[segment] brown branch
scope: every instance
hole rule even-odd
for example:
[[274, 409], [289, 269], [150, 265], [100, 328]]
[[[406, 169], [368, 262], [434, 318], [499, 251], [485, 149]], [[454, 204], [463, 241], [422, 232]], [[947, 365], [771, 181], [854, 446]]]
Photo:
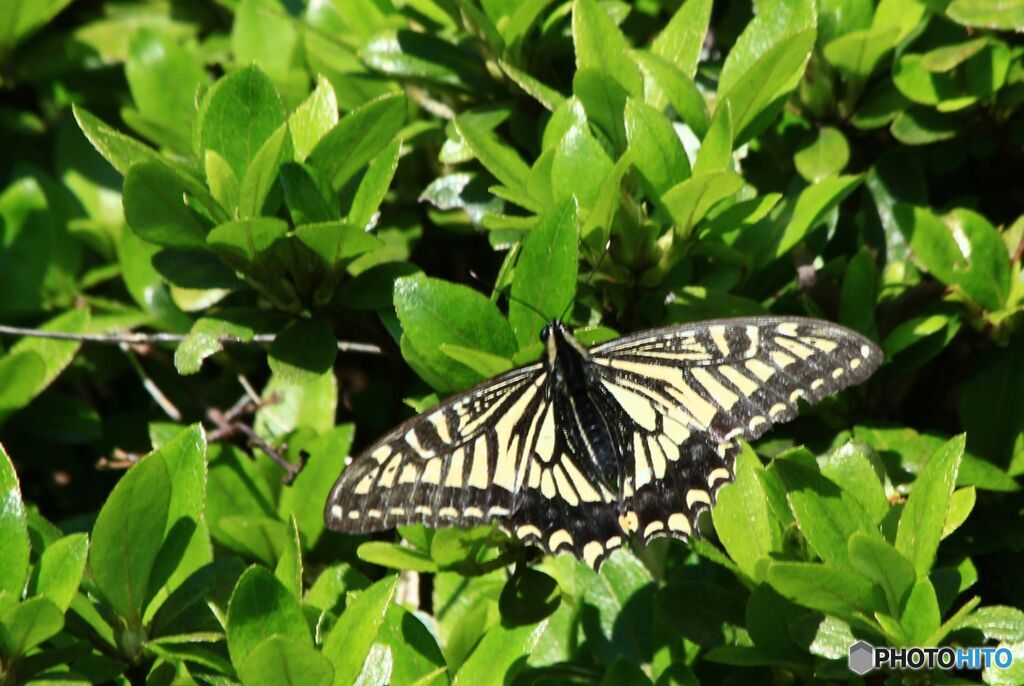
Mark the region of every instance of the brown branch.
[[[84, 333], [53, 331], [5, 325], [0, 325], [0, 335], [21, 336], [37, 338], [106, 344], [127, 345], [138, 345], [168, 343], [180, 343], [187, 338], [189, 334], [180, 334], [160, 332], [143, 333], [129, 332], [110, 334]], [[375, 344], [349, 341], [337, 341], [338, 351], [376, 355], [383, 355], [383, 350]], [[247, 340], [232, 336], [221, 336], [216, 339], [222, 343], [251, 343], [268, 344], [274, 341], [276, 334], [257, 334]]]

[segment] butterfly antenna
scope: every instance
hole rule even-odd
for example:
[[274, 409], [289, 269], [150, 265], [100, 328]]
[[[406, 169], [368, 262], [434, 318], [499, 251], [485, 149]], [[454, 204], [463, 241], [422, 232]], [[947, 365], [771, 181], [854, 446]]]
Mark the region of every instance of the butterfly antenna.
[[[610, 237], [606, 242], [601, 255], [589, 274], [582, 287], [588, 287], [599, 269], [610, 249], [611, 241]], [[575, 297], [568, 305], [559, 318], [559, 320], [564, 321], [566, 316], [572, 309], [575, 303]]]
[[[545, 314], [532, 304], [521, 299], [511, 294], [511, 292], [506, 289], [499, 289], [498, 293], [515, 302], [529, 309], [538, 315], [542, 319], [547, 323], [547, 318]], [[483, 285], [482, 281], [471, 269], [468, 274], [475, 280]]]

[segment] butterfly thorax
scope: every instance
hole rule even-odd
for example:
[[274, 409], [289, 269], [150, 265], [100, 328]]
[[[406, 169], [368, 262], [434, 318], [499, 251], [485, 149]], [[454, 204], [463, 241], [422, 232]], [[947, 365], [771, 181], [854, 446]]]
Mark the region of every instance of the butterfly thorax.
[[617, 447], [619, 443], [608, 421], [608, 408], [603, 407], [605, 400], [588, 351], [575, 338], [568, 327], [557, 321], [551, 321], [540, 335], [548, 350], [544, 363], [555, 382], [549, 386], [555, 395], [554, 404], [560, 427], [565, 437], [589, 464], [592, 470], [612, 493], [621, 494], [623, 476], [621, 456]]

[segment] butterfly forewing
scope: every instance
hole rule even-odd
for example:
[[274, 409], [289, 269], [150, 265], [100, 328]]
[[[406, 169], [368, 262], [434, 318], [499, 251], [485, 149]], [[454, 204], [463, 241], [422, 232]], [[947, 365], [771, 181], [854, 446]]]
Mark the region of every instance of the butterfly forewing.
[[[468, 526], [495, 520], [510, 535], [553, 552], [568, 550], [594, 567], [632, 535], [644, 542], [659, 534], [687, 538], [693, 534], [698, 513], [713, 504], [718, 488], [732, 480], [739, 439], [754, 440], [776, 423], [794, 418], [800, 398], [812, 403], [867, 378], [881, 362], [881, 351], [867, 339], [838, 325], [813, 319], [763, 317], [711, 321], [648, 331], [599, 345], [582, 355], [583, 367], [572, 390], [551, 371], [559, 365], [558, 359], [509, 372], [449, 400], [403, 424], [356, 459], [340, 477], [328, 500], [325, 516], [330, 528], [363, 533], [421, 521], [430, 526]], [[614, 466], [595, 461], [594, 434], [577, 409], [590, 402], [614, 443]]]
[[540, 364], [511, 371], [450, 399], [398, 427], [363, 453], [344, 471], [329, 496], [324, 516], [329, 527], [353, 533], [369, 532], [412, 523], [424, 523], [430, 526], [472, 526], [509, 514], [514, 506], [514, 495], [525, 442], [524, 431], [543, 404], [546, 374]]

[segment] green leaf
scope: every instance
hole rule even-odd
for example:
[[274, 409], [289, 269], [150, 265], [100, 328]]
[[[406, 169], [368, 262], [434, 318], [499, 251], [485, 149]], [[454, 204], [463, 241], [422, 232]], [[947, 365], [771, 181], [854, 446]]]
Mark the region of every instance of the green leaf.
[[208, 227], [199, 215], [185, 204], [183, 197], [188, 189], [179, 177], [162, 163], [141, 162], [134, 165], [127, 173], [123, 188], [125, 219], [134, 232], [145, 241], [166, 247], [205, 247]]
[[371, 583], [363, 573], [346, 563], [339, 563], [323, 570], [311, 587], [307, 591], [303, 600], [304, 604], [322, 611], [327, 611], [339, 616], [346, 605], [346, 593], [353, 591], [359, 591], [369, 587]]
[[476, 52], [459, 47], [431, 32], [404, 30], [382, 32], [365, 43], [360, 51], [360, 57], [368, 66], [393, 78], [408, 78], [427, 81], [446, 87], [478, 93], [492, 91], [494, 86], [489, 78], [484, 64]]
[[189, 153], [191, 146], [192, 125], [195, 115], [195, 93], [207, 84], [208, 79], [199, 61], [170, 36], [147, 27], [143, 27], [130, 38], [128, 55], [125, 65], [125, 76], [138, 113], [169, 134], [166, 140], [155, 142], [168, 144], [181, 153]]
[[921, 578], [914, 584], [906, 601], [906, 605], [900, 621], [910, 645], [927, 646], [929, 637], [938, 629], [941, 623], [941, 617], [934, 588], [928, 578]]
[[725, 103], [716, 110], [715, 116], [701, 142], [701, 146], [694, 165], [694, 175], [722, 171], [732, 171], [732, 152], [733, 136], [731, 111], [729, 103]]
[[521, 348], [536, 340], [541, 327], [547, 323], [523, 301], [539, 310], [548, 321], [561, 316], [574, 300], [578, 267], [578, 222], [575, 204], [567, 199], [543, 215], [539, 223], [526, 237], [516, 265], [516, 276], [512, 288], [512, 299], [509, 305], [509, 321]]
[[4, 559], [4, 564], [0, 565], [0, 593], [5, 593], [14, 598], [20, 598], [25, 582], [28, 570], [30, 546], [28, 532], [26, 514], [17, 474], [6, 451], [0, 445], [0, 492], [4, 505], [0, 512], [0, 558]]
[[580, 0], [573, 5], [572, 20], [572, 34], [576, 57], [577, 71], [592, 69], [607, 75], [614, 80], [629, 94], [637, 98], [642, 92], [642, 80], [639, 72], [628, 56], [629, 45], [621, 32], [604, 9], [592, 0]]
[[439, 568], [429, 555], [416, 549], [392, 543], [380, 541], [370, 541], [360, 545], [358, 549], [358, 556], [364, 561], [384, 567], [399, 570], [408, 570], [420, 572], [436, 572]]
[[143, 459], [122, 476], [102, 507], [94, 524], [89, 555], [89, 570], [97, 589], [112, 609], [127, 620], [129, 627], [140, 627], [152, 570], [164, 541], [173, 486], [166, 462], [160, 452], [154, 452]]
[[960, 130], [960, 120], [956, 115], [943, 113], [928, 107], [912, 107], [900, 112], [890, 127], [891, 133], [899, 142], [909, 146], [926, 145], [954, 138]]
[[690, 177], [690, 163], [679, 137], [666, 117], [652, 107], [630, 97], [627, 101], [624, 115], [627, 140], [633, 153], [634, 165], [646, 192], [650, 198], [659, 198], [672, 187]]
[[867, 443], [849, 441], [829, 454], [821, 465], [821, 473], [851, 495], [864, 509], [869, 515], [873, 523], [879, 524], [891, 508], [881, 480], [885, 473], [879, 457]]
[[913, 488], [901, 515], [895, 543], [897, 549], [912, 561], [919, 577], [924, 577], [931, 568], [934, 561], [965, 445], [964, 434], [952, 439], [938, 450], [915, 480]]
[[962, 525], [970, 514], [974, 507], [976, 500], [976, 490], [972, 485], [965, 488], [956, 490], [952, 493], [942, 532], [942, 538], [945, 539]]
[[595, 652], [606, 665], [620, 655], [637, 662], [649, 661], [652, 648], [653, 613], [652, 598], [654, 587], [650, 571], [634, 556], [624, 551], [615, 551], [604, 561], [599, 574], [577, 562], [577, 594], [582, 595], [587, 604], [594, 606], [597, 611], [586, 616], [583, 624], [584, 634]]
[[[816, 4], [806, 0], [787, 2], [783, 0], [771, 0], [759, 6], [755, 17], [748, 23], [728, 54], [719, 77], [718, 90], [721, 95], [738, 88], [740, 82], [748, 79], [751, 73], [767, 61], [766, 56], [775, 53], [781, 45], [795, 36], [815, 27]], [[734, 116], [738, 114], [734, 108]]]
[[901, 231], [907, 239], [916, 257], [926, 269], [943, 282], [960, 288], [968, 298], [993, 311], [1000, 309], [1008, 297], [1010, 285], [1010, 265], [1006, 249], [994, 227], [981, 215], [966, 209], [955, 209], [940, 218], [926, 208], [897, 205], [894, 209], [894, 215]]
[[296, 521], [294, 516], [288, 516], [289, 532], [286, 543], [278, 559], [274, 572], [275, 576], [294, 597], [302, 598], [302, 586], [303, 564], [301, 552], [302, 546]]
[[239, 579], [232, 593], [228, 608], [226, 634], [228, 650], [233, 664], [240, 667], [261, 642], [271, 636], [278, 635], [298, 641], [304, 645], [311, 646], [311, 636], [299, 602], [271, 572], [263, 567], [254, 564], [246, 570]]
[[[235, 59], [240, 64], [257, 64], [277, 83], [287, 82], [295, 65], [296, 57], [299, 47], [300, 29], [282, 5], [275, 0], [240, 0], [234, 8], [234, 21], [231, 33], [231, 46]], [[306, 87], [304, 74], [301, 81], [301, 87]]]
[[334, 685], [347, 686], [356, 682], [385, 617], [389, 605], [394, 597], [398, 576], [390, 575], [378, 581], [358, 595], [349, 605], [324, 640], [322, 648], [322, 654], [331, 661], [334, 669]]
[[588, 119], [595, 124], [598, 130], [617, 152], [626, 149], [626, 141], [624, 125], [624, 110], [626, 101], [630, 93], [606, 73], [595, 69], [580, 69], [575, 74], [573, 80], [573, 94], [584, 106]]
[[260, 217], [251, 219], [234, 221], [221, 224], [211, 230], [206, 237], [206, 242], [221, 258], [226, 264], [248, 276], [255, 278], [267, 277], [280, 273], [283, 268], [271, 257], [271, 251], [275, 244], [287, 234], [288, 225], [280, 219], [268, 217]]
[[865, 84], [881, 63], [884, 56], [896, 45], [900, 30], [896, 27], [877, 26], [870, 28], [851, 32], [831, 40], [824, 46], [823, 53], [827, 61], [842, 75], [851, 91], [849, 101], [855, 101], [862, 91]]
[[780, 459], [773, 462], [772, 470], [779, 477], [786, 489], [788, 502], [802, 533], [813, 550], [819, 557], [838, 566], [848, 566], [847, 541], [854, 532], [869, 534], [876, 533], [875, 523], [855, 497], [821, 474], [790, 459]]
[[994, 686], [1012, 686], [1024, 682], [1024, 642], [1011, 643], [1001, 642], [998, 647], [1008, 652], [1010, 661], [1007, 667], [1001, 667], [994, 663], [982, 670], [982, 678], [984, 683]]
[[858, 612], [870, 613], [884, 608], [884, 601], [871, 582], [854, 572], [827, 564], [796, 562], [775, 562], [768, 568], [767, 580], [778, 593], [796, 603], [815, 610], [842, 618], [852, 617]]
[[3, 5], [0, 9], [0, 27], [4, 28], [0, 35], [0, 48], [7, 52], [18, 42], [24, 39], [45, 25], [70, 4], [71, 0], [43, 0], [39, 2], [28, 2], [10, 3]]
[[[594, 206], [598, 201], [603, 182], [613, 168], [612, 162], [596, 139], [590, 133], [589, 128], [585, 124], [569, 128], [555, 149], [551, 161], [550, 169], [549, 180], [542, 180], [541, 185], [550, 185], [554, 201], [559, 202], [574, 198], [578, 201], [580, 207], [585, 209]], [[531, 184], [531, 194], [535, 199], [539, 197]]]
[[800, 149], [794, 156], [794, 163], [801, 176], [810, 183], [817, 183], [842, 171], [849, 161], [850, 151], [849, 145], [841, 131], [832, 127], [823, 127], [817, 131], [815, 139]]
[[232, 339], [242, 342], [250, 341], [258, 330], [262, 331], [271, 320], [261, 310], [240, 309], [225, 309], [197, 319], [186, 337], [175, 351], [174, 362], [179, 374], [186, 375], [197, 373], [205, 359], [223, 350], [223, 339]]
[[196, 424], [175, 433], [171, 439], [159, 447], [158, 454], [162, 456], [171, 478], [172, 492], [168, 510], [165, 540], [151, 571], [147, 596], [148, 607], [143, 619], [147, 623], [166, 598], [195, 572], [213, 561], [213, 554], [205, 521], [203, 517], [206, 498], [206, 434], [201, 424]]
[[1024, 4], [1019, 0], [953, 0], [946, 9], [946, 15], [960, 24], [982, 28], [1018, 31], [1024, 30]]
[[[40, 556], [34, 572], [34, 576], [31, 586], [31, 595], [46, 597], [62, 611], [67, 610], [79, 588], [85, 568], [88, 552], [88, 537], [83, 532], [66, 536], [48, 545]], [[9, 553], [4, 553], [4, 559], [13, 560]]]
[[536, 624], [508, 628], [500, 624], [491, 627], [484, 635], [473, 651], [459, 669], [452, 681], [452, 686], [505, 683], [512, 680], [515, 676], [526, 664], [526, 658], [536, 648], [547, 628], [548, 619]]
[[329, 183], [323, 179], [318, 171], [308, 164], [287, 163], [280, 166], [279, 177], [286, 204], [294, 225], [299, 225], [340, 220], [341, 215], [334, 192]]
[[257, 65], [250, 65], [228, 74], [211, 87], [202, 100], [196, 131], [196, 142], [203, 156], [208, 149], [217, 152], [230, 166], [240, 180], [262, 146], [286, 121], [284, 108], [272, 82]]
[[329, 661], [315, 649], [307, 644], [287, 636], [272, 636], [262, 642], [249, 653], [238, 668], [239, 677], [245, 686], [328, 686], [334, 682], [334, 671]]
[[975, 628], [982, 632], [986, 639], [1013, 642], [1024, 641], [1024, 610], [1015, 607], [994, 605], [979, 608], [962, 620], [957, 628]]
[[359, 184], [348, 215], [348, 223], [367, 230], [373, 225], [374, 217], [385, 197], [397, 169], [402, 149], [402, 141], [395, 140], [373, 159]]
[[33, 350], [19, 353], [9, 353], [0, 359], [0, 422], [13, 412], [29, 404], [36, 394], [36, 389], [43, 386], [46, 371], [44, 359]]
[[666, 60], [656, 55], [640, 50], [635, 50], [630, 53], [642, 71], [645, 81], [645, 98], [647, 103], [656, 109], [661, 110], [666, 102], [670, 103], [678, 115], [694, 132], [698, 136], [704, 136], [708, 129], [710, 118], [704, 97], [691, 77]]
[[440, 350], [441, 344], [447, 343], [508, 357], [516, 351], [516, 340], [508, 324], [495, 305], [483, 295], [465, 286], [422, 276], [411, 276], [397, 279], [394, 289], [394, 301], [396, 313], [411, 344], [429, 368], [443, 374], [445, 390], [467, 387], [480, 380], [480, 376], [468, 368], [454, 361]]
[[17, 658], [39, 644], [55, 635], [64, 627], [64, 613], [51, 601], [42, 597], [34, 597], [8, 608], [0, 618], [0, 651], [6, 658]]
[[719, 107], [728, 102], [732, 112], [735, 145], [742, 144], [758, 132], [766, 112], [795, 86], [803, 72], [815, 40], [815, 33], [813, 29], [801, 31], [779, 41], [766, 52], [733, 85], [719, 80]]
[[338, 105], [336, 93], [330, 81], [322, 76], [318, 76], [316, 88], [288, 117], [288, 126], [295, 150], [295, 161], [303, 162], [319, 142], [338, 122]]
[[871, 253], [863, 247], [850, 259], [843, 279], [839, 307], [839, 322], [871, 338], [878, 339], [874, 318], [878, 292], [878, 279]]
[[712, 0], [686, 0], [675, 12], [669, 21], [654, 40], [652, 46], [652, 52], [670, 63], [686, 76], [692, 78], [695, 74], [708, 29], [712, 7]]
[[912, 564], [889, 543], [875, 536], [870, 536], [857, 532], [849, 538], [849, 558], [852, 568], [868, 579], [877, 584], [884, 592], [888, 607], [887, 612], [892, 617], [900, 617], [908, 594], [915, 583], [916, 575]]
[[331, 369], [337, 354], [337, 342], [330, 325], [324, 318], [319, 317], [311, 319], [298, 318], [276, 336], [269, 351], [268, 360], [272, 371], [284, 384], [304, 385], [314, 382]]
[[[446, 659], [438, 646], [437, 639], [425, 625], [419, 614], [392, 603], [388, 609], [385, 619], [372, 651], [382, 651], [383, 656], [390, 654], [390, 677], [393, 684], [405, 683], [422, 686], [448, 684]], [[360, 678], [365, 678], [371, 667], [387, 660], [375, 660], [371, 652]]]
[[705, 648], [712, 648], [722, 645], [737, 636], [738, 628], [744, 626], [744, 596], [723, 586], [704, 581], [673, 581], [658, 591], [653, 602], [657, 624]]
[[453, 360], [460, 363], [473, 370], [483, 378], [487, 378], [496, 376], [512, 369], [514, 365], [512, 361], [506, 357], [495, 355], [474, 349], [446, 343], [442, 343], [439, 347], [440, 351]]
[[827, 214], [841, 203], [863, 180], [863, 175], [848, 175], [829, 178], [808, 187], [801, 192], [788, 223], [785, 227], [774, 251], [774, 258], [781, 257], [802, 240], [814, 229], [822, 224]]
[[477, 118], [464, 113], [455, 118], [454, 123], [456, 130], [472, 151], [474, 156], [499, 182], [519, 195], [525, 195], [529, 168], [517, 152], [496, 137], [486, 123]]
[[0, 191], [0, 223], [3, 227], [3, 246], [0, 250], [0, 312], [20, 317], [35, 316], [37, 312], [70, 302], [77, 293], [74, 289], [73, 276], [79, 269], [81, 258], [80, 246], [70, 238], [66, 223], [68, 219], [63, 194], [41, 171], [18, 164], [8, 185]]
[[561, 597], [557, 581], [543, 572], [533, 569], [528, 569], [524, 572], [513, 576], [503, 588], [499, 602], [499, 606], [504, 622], [510, 626], [534, 625], [554, 613], [560, 605]]
[[344, 424], [334, 428], [314, 441], [307, 449], [310, 453], [302, 470], [290, 485], [282, 489], [277, 512], [283, 516], [287, 513], [295, 517], [307, 548], [313, 549], [324, 531], [323, 506], [334, 481], [343, 469], [353, 440], [354, 428], [353, 424]]
[[731, 171], [718, 171], [694, 176], [673, 187], [662, 196], [661, 200], [672, 218], [674, 225], [673, 245], [681, 245], [690, 238], [696, 226], [706, 215], [711, 208], [719, 202], [731, 196], [742, 188], [744, 179]]
[[[525, 71], [504, 60], [499, 60], [498, 64], [503, 72], [524, 91], [549, 111], [555, 111], [565, 100], [561, 93], [545, 84]], [[551, 0], [541, 0], [547, 3]]]
[[715, 530], [723, 546], [742, 571], [755, 581], [762, 581], [772, 552], [777, 552], [781, 546], [781, 532], [774, 518], [770, 516], [766, 494], [758, 473], [765, 470], [754, 453], [746, 443], [736, 459], [736, 476], [734, 482], [723, 487], [718, 494], [712, 512]]
[[133, 165], [143, 162], [162, 162], [158, 152], [139, 141], [115, 130], [85, 109], [75, 105], [72, 110], [79, 126], [94, 148], [124, 177]]
[[[981, 461], [981, 466], [995, 479], [984, 486], [979, 482], [973, 482], [980, 488], [991, 488], [999, 481], [1006, 487], [1010, 486], [1002, 477], [1005, 473], [994, 465], [1010, 466], [1016, 440], [1024, 428], [1024, 396], [1018, 390], [1024, 382], [1024, 337], [1017, 334], [1005, 349], [991, 350], [979, 363], [978, 368], [959, 385], [957, 396], [957, 414], [964, 429], [967, 433], [971, 451], [987, 459]], [[970, 455], [966, 455], [960, 471], [960, 479], [964, 477], [972, 462]]]
[[[263, 406], [257, 411], [255, 428], [261, 436], [280, 437], [300, 427], [306, 427], [324, 434], [333, 428], [337, 405], [338, 390], [335, 375], [328, 371], [312, 382], [301, 385], [286, 382], [276, 376], [272, 376], [269, 383], [263, 388]], [[268, 402], [272, 398], [276, 402]]]
[[282, 124], [263, 144], [256, 152], [245, 171], [239, 187], [238, 217], [244, 219], [260, 215], [270, 190], [278, 175], [279, 167], [287, 151], [290, 139], [287, 124]]
[[308, 163], [328, 179], [335, 190], [341, 189], [351, 177], [389, 145], [405, 122], [407, 103], [405, 95], [388, 95], [377, 99], [350, 112], [344, 117], [323, 137], [310, 154]]

